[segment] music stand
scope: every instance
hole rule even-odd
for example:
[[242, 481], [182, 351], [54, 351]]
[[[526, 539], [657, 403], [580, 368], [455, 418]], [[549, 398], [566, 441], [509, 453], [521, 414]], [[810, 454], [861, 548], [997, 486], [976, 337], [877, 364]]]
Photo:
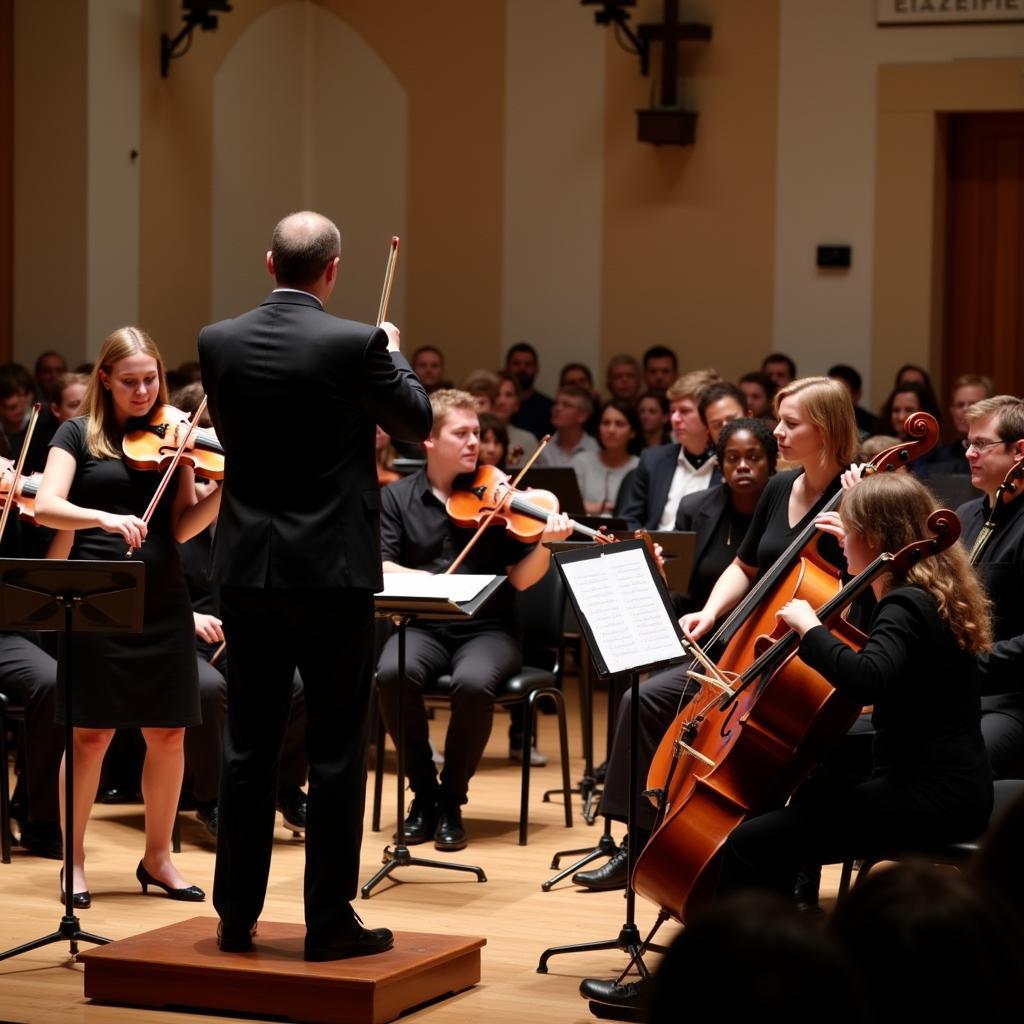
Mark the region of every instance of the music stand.
[[74, 634], [87, 632], [113, 634], [141, 633], [143, 625], [144, 564], [125, 560], [113, 562], [69, 560], [0, 559], [0, 628], [13, 631], [62, 632], [63, 640], [58, 653], [58, 685], [61, 689], [65, 714], [64, 913], [55, 932], [0, 953], [0, 961], [64, 939], [70, 943], [70, 956], [78, 954], [78, 940], [104, 945], [112, 940], [81, 930], [73, 905], [74, 888], [73, 869], [73, 702], [72, 653]]
[[[404, 838], [405, 799], [403, 689], [406, 684], [406, 628], [413, 620], [436, 621], [465, 621], [472, 618], [504, 583], [506, 576], [496, 576], [470, 599], [458, 603], [448, 597], [411, 593], [375, 594], [375, 615], [390, 620], [398, 629], [398, 692], [394, 719], [397, 783], [397, 825], [395, 846], [387, 845], [383, 852], [383, 866], [360, 889], [362, 899], [368, 899], [374, 887], [397, 868], [404, 866], [427, 867], [474, 873], [480, 883], [487, 881], [484, 871], [480, 867], [439, 861], [412, 856]], [[424, 579], [417, 574], [385, 574], [385, 585], [401, 586], [404, 582], [413, 588]]]
[[547, 961], [554, 955], [619, 948], [631, 957], [618, 979], [620, 983], [634, 964], [642, 978], [648, 977], [642, 954], [649, 948], [659, 949], [642, 940], [635, 921], [635, 894], [631, 881], [637, 854], [636, 802], [637, 798], [637, 743], [639, 720], [639, 677], [642, 672], [659, 670], [686, 658], [682, 637], [666, 586], [642, 540], [631, 540], [609, 547], [599, 546], [559, 553], [555, 557], [600, 677], [629, 672], [631, 692], [627, 872], [630, 880], [626, 893], [626, 919], [616, 938], [547, 948], [542, 954], [536, 971], [547, 974]]

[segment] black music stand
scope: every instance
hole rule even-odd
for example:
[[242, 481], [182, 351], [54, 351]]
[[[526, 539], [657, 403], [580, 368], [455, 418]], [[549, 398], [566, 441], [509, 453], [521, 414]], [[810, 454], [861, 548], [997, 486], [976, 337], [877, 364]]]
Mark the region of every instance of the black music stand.
[[[634, 964], [642, 978], [648, 974], [642, 955], [647, 949], [664, 950], [641, 939], [635, 920], [636, 895], [631, 883], [637, 852], [636, 802], [637, 798], [637, 743], [639, 719], [639, 677], [642, 672], [659, 670], [686, 658], [682, 636], [667, 590], [655, 564], [642, 540], [620, 542], [611, 548], [598, 546], [555, 556], [599, 675], [604, 678], [623, 672], [629, 672], [631, 692], [627, 870], [630, 881], [626, 891], [626, 919], [615, 939], [550, 947], [542, 953], [536, 971], [547, 974], [549, 958], [556, 955], [618, 948], [631, 957], [618, 980], [622, 980]], [[574, 563], [607, 559], [609, 583], [587, 581], [575, 572]]]
[[112, 562], [12, 559], [1, 559], [0, 564], [0, 627], [7, 630], [62, 633], [57, 676], [65, 710], [64, 913], [56, 931], [1, 953], [0, 961], [64, 939], [69, 942], [71, 957], [78, 953], [78, 940], [104, 945], [112, 940], [81, 930], [73, 905], [73, 712], [72, 646], [74, 634], [86, 632], [116, 634], [141, 633], [143, 625], [145, 564], [127, 561]]
[[[507, 577], [497, 576], [470, 599], [461, 603], [442, 597], [375, 594], [375, 616], [388, 619], [398, 628], [398, 674], [400, 691], [406, 682], [406, 627], [413, 620], [446, 621], [464, 621], [473, 617], [502, 585]], [[362, 899], [368, 899], [374, 887], [397, 868], [405, 866], [427, 867], [474, 873], [480, 883], [487, 881], [484, 871], [480, 867], [446, 862], [412, 856], [404, 841], [405, 796], [403, 699], [399, 692], [395, 716], [395, 733], [397, 788], [397, 824], [395, 846], [386, 845], [382, 855], [383, 865], [360, 889]]]

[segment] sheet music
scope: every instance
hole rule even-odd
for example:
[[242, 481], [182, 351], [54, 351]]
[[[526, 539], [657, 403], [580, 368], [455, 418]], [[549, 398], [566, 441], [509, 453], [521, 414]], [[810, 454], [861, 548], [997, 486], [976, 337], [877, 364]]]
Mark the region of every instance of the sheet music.
[[384, 587], [377, 595], [392, 598], [423, 598], [444, 599], [460, 604], [471, 600], [480, 594], [483, 589], [495, 579], [495, 575], [475, 574], [427, 575], [429, 574], [392, 572], [383, 574]]
[[562, 562], [561, 567], [582, 615], [591, 627], [597, 646], [609, 672], [620, 672], [682, 657], [684, 652], [642, 549], [601, 553], [599, 557]]

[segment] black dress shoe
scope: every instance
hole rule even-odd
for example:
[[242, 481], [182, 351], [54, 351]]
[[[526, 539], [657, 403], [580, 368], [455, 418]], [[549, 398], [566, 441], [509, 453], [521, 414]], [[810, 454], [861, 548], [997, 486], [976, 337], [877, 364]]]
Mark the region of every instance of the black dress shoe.
[[644, 982], [639, 981], [624, 984], [598, 979], [584, 979], [580, 986], [580, 996], [591, 1001], [591, 1008], [595, 1015], [607, 1019], [615, 1019], [633, 1021], [640, 1021], [644, 1019], [646, 1011], [647, 987]]
[[219, 819], [218, 805], [214, 804], [209, 806], [196, 808], [196, 817], [204, 826], [207, 833], [212, 839], [216, 840], [218, 835]]
[[457, 851], [466, 847], [468, 840], [463, 826], [460, 806], [439, 806], [437, 824], [434, 834], [434, 840], [435, 848], [442, 851]]
[[[433, 800], [427, 799], [421, 799], [417, 797], [413, 799], [403, 825], [402, 832], [402, 840], [405, 845], [418, 845], [431, 839], [434, 835], [437, 822], [437, 812]], [[399, 841], [397, 832], [393, 837], [395, 842]]]
[[298, 786], [281, 788], [278, 792], [277, 799], [277, 807], [281, 811], [285, 826], [297, 834], [305, 832], [307, 821], [307, 796]]
[[323, 962], [382, 953], [392, 948], [394, 941], [393, 933], [387, 928], [369, 929], [363, 927], [360, 917], [353, 912], [351, 924], [343, 933], [327, 941], [320, 941], [307, 935], [304, 951], [304, 960], [312, 962]]
[[226, 922], [222, 920], [217, 923], [217, 945], [221, 952], [238, 953], [250, 952], [252, 948], [252, 939], [256, 931], [256, 924], [250, 925], [240, 925]]
[[31, 821], [23, 824], [21, 828], [20, 839], [20, 845], [30, 854], [48, 859], [63, 860], [63, 849], [61, 832], [59, 826], [53, 822], [39, 822]]
[[[72, 893], [72, 905], [74, 909], [89, 909], [91, 906], [91, 895], [89, 891], [86, 890]], [[65, 892], [63, 883], [64, 873], [64, 868], [62, 867], [60, 873], [60, 900], [62, 904], [65, 902]]]
[[137, 867], [136, 876], [141, 886], [143, 895], [147, 893], [150, 885], [162, 889], [169, 898], [182, 901], [199, 902], [205, 900], [206, 894], [202, 889], [194, 885], [176, 889], [153, 877], [144, 867], [141, 860]]
[[628, 856], [627, 841], [624, 839], [618, 850], [600, 867], [592, 870], [576, 872], [572, 877], [572, 883], [586, 887], [593, 891], [610, 891], [620, 889], [625, 889], [628, 881]]

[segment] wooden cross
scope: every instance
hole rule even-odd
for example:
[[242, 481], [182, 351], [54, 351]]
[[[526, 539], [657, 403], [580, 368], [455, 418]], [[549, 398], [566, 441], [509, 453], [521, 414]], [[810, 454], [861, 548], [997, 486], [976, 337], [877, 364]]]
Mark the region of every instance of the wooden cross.
[[681, 42], [691, 40], [708, 40], [712, 37], [710, 25], [679, 22], [679, 0], [664, 0], [664, 15], [662, 23], [642, 24], [638, 26], [639, 37], [648, 49], [653, 41], [662, 43], [660, 106], [668, 108], [678, 107], [678, 47]]

